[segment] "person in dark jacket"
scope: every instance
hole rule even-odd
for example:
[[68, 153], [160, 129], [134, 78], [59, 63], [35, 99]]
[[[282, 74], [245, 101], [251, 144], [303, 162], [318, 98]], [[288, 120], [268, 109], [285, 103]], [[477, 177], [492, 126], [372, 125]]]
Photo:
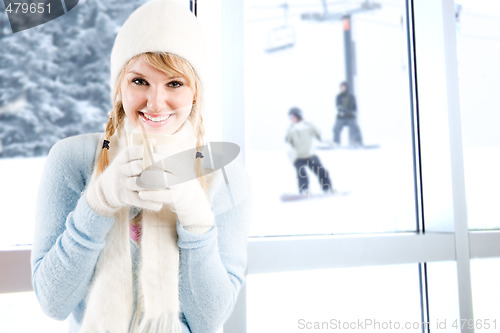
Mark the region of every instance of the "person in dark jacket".
[[361, 131], [357, 121], [357, 111], [356, 100], [353, 94], [349, 93], [349, 88], [347, 82], [342, 82], [340, 86], [341, 91], [336, 98], [337, 116], [335, 124], [333, 128], [334, 142], [335, 145], [340, 145], [340, 139], [341, 133], [344, 127], [348, 127], [349, 131], [349, 145], [355, 147], [363, 145]]

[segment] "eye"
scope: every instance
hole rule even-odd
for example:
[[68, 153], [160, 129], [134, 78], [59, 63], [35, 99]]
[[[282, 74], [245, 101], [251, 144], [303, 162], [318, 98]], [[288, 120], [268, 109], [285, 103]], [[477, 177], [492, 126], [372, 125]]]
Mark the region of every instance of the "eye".
[[184, 85], [183, 82], [176, 80], [170, 82], [169, 81], [168, 86], [174, 88], [178, 88]]
[[145, 80], [141, 78], [135, 78], [131, 80], [132, 83], [139, 86], [146, 85], [149, 83]]

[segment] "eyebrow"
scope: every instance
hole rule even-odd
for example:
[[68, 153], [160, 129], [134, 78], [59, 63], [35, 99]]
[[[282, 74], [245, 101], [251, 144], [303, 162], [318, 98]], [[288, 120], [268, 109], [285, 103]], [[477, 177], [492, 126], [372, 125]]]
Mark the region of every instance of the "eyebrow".
[[132, 74], [140, 76], [144, 76], [144, 74], [138, 72], [132, 71], [128, 71], [127, 74]]
[[[136, 75], [142, 77], [143, 77], [147, 76], [142, 73], [131, 70], [132, 71], [128, 71], [127, 74], [131, 74]], [[180, 79], [184, 77], [181, 76], [168, 76], [168, 78], [169, 80], [174, 79]]]

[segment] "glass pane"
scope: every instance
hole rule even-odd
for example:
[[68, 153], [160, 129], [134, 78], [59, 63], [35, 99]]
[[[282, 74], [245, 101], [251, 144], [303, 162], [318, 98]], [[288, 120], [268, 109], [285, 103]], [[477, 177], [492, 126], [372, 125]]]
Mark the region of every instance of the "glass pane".
[[0, 326], [3, 332], [26, 332], [49, 333], [62, 333], [68, 331], [68, 326], [66, 322], [57, 321], [45, 315], [40, 308], [35, 296], [34, 292], [24, 292], [22, 293], [0, 294]]
[[396, 265], [394, 266], [383, 266], [336, 269], [249, 275], [247, 283], [248, 333], [289, 332], [389, 332], [422, 332], [421, 325], [418, 269], [417, 265]]
[[460, 332], [460, 321], [458, 297], [457, 268], [455, 262], [433, 262], [427, 264], [427, 279], [428, 287], [427, 291], [429, 306], [429, 319], [431, 327], [431, 333], [435, 330], [439, 332]]
[[0, 198], [5, 215], [3, 220], [6, 231], [0, 235], [0, 246], [32, 243], [36, 199], [44, 158], [53, 144], [60, 139], [77, 134], [103, 131], [111, 105], [109, 83], [109, 58], [116, 32], [130, 13], [141, 4], [144, 0], [122, 1], [113, 0], [102, 3], [92, 2], [81, 2], [66, 14], [45, 24], [16, 33], [12, 33], [4, 7], [0, 5], [0, 77], [9, 79], [0, 80]]
[[493, 0], [461, 0], [456, 2], [457, 14], [457, 42], [459, 62], [459, 79], [463, 132], [465, 171], [469, 225], [471, 229], [491, 229], [500, 227], [500, 211], [496, 208], [500, 198], [500, 192], [497, 190], [500, 186], [500, 138], [497, 125], [500, 121], [497, 95], [500, 90], [500, 22], [500, 2]]
[[498, 332], [500, 329], [500, 286], [498, 282], [500, 278], [500, 258], [489, 258], [487, 259], [475, 259], [471, 260], [471, 277], [472, 283], [473, 301], [475, 332]]
[[[355, 1], [331, 2], [272, 1], [248, 0], [245, 4], [245, 94], [246, 158], [247, 168], [252, 177], [254, 194], [254, 217], [251, 234], [260, 235], [409, 231], [416, 229], [411, 132], [411, 115], [407, 58], [405, 1], [386, 1], [381, 5], [370, 2], [367, 6]], [[293, 120], [289, 113], [292, 108], [300, 108], [303, 120], [289, 130]], [[342, 81], [347, 81], [349, 94], [340, 94]], [[313, 125], [322, 133], [322, 140], [314, 139]], [[333, 187], [338, 191], [331, 194], [322, 192]], [[322, 186], [317, 178], [312, 171], [318, 171]], [[306, 174], [310, 185], [305, 185]], [[288, 132], [289, 142], [284, 141]]]
[[0, 159], [0, 201], [5, 209], [3, 209], [6, 223], [2, 224], [5, 232], [0, 233], [0, 247], [16, 245], [26, 245], [32, 243], [34, 232], [36, 205], [38, 189], [45, 160], [45, 157], [32, 157], [30, 158], [24, 158]]

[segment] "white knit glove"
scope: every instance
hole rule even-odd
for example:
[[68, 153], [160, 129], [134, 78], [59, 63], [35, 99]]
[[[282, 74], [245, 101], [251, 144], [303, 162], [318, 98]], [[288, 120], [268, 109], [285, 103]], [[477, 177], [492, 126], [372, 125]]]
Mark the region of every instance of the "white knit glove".
[[207, 195], [199, 183], [198, 179], [187, 181], [163, 190], [140, 190], [139, 197], [144, 200], [168, 205], [177, 215], [179, 221], [185, 229], [192, 233], [201, 234], [209, 230], [214, 224], [214, 218]]
[[120, 208], [134, 206], [143, 209], [157, 211], [161, 209], [161, 203], [142, 200], [139, 196], [139, 190], [142, 190], [136, 184], [137, 178], [143, 170], [143, 147], [139, 145], [131, 145], [118, 154], [114, 160], [110, 163], [103, 173], [90, 183], [86, 191], [86, 198], [90, 207], [98, 213], [104, 216], [113, 216]]

